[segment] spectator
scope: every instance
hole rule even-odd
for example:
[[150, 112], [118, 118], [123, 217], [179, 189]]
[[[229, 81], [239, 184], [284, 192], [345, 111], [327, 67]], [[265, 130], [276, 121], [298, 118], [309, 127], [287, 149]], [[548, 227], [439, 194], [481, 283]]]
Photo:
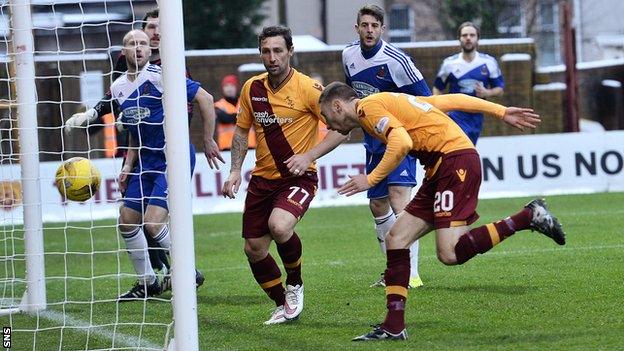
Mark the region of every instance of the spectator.
[[[218, 145], [220, 150], [229, 150], [231, 147], [233, 137], [236, 124], [236, 118], [239, 107], [240, 84], [238, 78], [234, 74], [227, 75], [222, 79], [221, 86], [223, 97], [214, 103], [217, 117], [217, 135]], [[256, 143], [255, 134], [252, 129], [249, 136], [249, 148], [255, 148]]]

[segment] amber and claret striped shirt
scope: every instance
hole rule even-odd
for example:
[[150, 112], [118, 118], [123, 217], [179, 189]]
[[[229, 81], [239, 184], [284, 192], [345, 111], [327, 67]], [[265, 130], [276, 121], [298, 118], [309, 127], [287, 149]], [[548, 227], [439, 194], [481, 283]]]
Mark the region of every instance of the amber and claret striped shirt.
[[[293, 155], [305, 153], [317, 144], [318, 138], [318, 122], [324, 120], [321, 114], [318, 101], [323, 88], [320, 83], [301, 73], [291, 68], [291, 72], [281, 85], [275, 89], [271, 87], [267, 73], [255, 76], [246, 81], [241, 91], [240, 102], [240, 108], [237, 118], [237, 126], [248, 130], [253, 124], [256, 134], [256, 163], [252, 174], [268, 179], [279, 179], [293, 176], [288, 170], [284, 162]], [[316, 168], [314, 162], [308, 170], [315, 172]]]
[[[425, 168], [427, 177], [431, 177], [435, 172], [442, 157], [446, 154], [463, 150], [475, 150], [474, 145], [457, 124], [443, 112], [455, 110], [460, 110], [468, 112], [485, 112], [502, 119], [507, 107], [463, 94], [450, 94], [430, 96], [415, 96], [398, 93], [377, 93], [364, 98], [358, 102], [357, 109], [360, 124], [365, 131], [388, 145], [382, 160], [375, 170], [368, 175], [368, 184], [375, 185], [389, 174], [401, 161], [404, 156], [398, 152], [399, 145], [411, 145], [409, 153], [416, 157]], [[406, 130], [411, 140], [397, 140], [394, 144], [388, 140], [391, 130], [402, 127]]]

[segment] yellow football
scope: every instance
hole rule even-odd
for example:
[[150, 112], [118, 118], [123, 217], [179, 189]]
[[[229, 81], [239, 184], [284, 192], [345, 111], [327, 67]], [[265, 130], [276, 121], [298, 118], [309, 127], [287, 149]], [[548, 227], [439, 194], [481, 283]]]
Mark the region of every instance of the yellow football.
[[62, 196], [73, 201], [85, 201], [92, 197], [98, 191], [100, 184], [100, 172], [90, 160], [82, 157], [74, 157], [63, 162], [57, 170], [55, 178], [56, 186]]

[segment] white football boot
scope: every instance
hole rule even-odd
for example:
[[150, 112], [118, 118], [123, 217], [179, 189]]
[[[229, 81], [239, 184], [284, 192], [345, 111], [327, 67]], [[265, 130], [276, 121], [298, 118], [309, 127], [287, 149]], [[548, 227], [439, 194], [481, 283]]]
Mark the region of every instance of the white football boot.
[[268, 325], [279, 324], [287, 322], [286, 318], [284, 316], [284, 306], [278, 306], [274, 311], [271, 316], [268, 320], [264, 322], [264, 325]]
[[294, 286], [290, 285], [287, 285], [285, 293], [284, 316], [287, 320], [292, 320], [298, 318], [301, 313], [303, 309], [304, 297], [304, 285], [298, 285]]

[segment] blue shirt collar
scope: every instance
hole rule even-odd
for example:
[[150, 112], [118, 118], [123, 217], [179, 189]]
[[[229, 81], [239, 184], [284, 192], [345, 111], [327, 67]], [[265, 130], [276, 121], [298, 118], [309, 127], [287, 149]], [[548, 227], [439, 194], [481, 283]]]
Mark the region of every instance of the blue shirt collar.
[[360, 43], [360, 46], [362, 54], [365, 59], [369, 59], [376, 55], [377, 53], [381, 48], [383, 44], [383, 41], [384, 40], [380, 39], [376, 46], [369, 50], [364, 50]]

